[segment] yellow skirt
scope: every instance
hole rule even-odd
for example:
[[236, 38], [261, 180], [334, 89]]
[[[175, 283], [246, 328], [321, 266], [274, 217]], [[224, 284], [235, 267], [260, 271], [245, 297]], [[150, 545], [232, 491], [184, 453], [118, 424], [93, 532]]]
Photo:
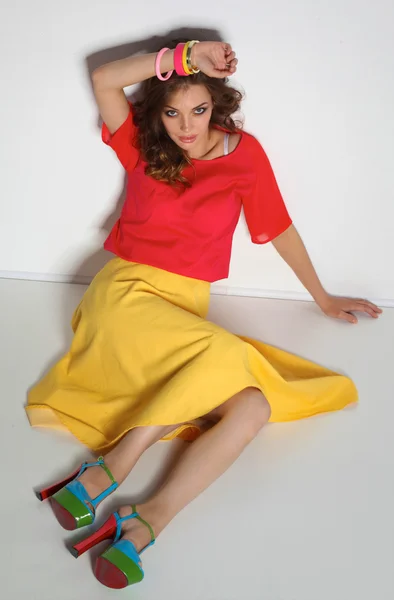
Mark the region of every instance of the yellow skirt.
[[95, 452], [107, 452], [130, 430], [137, 426], [182, 424], [163, 440], [178, 436], [192, 441], [202, 432], [196, 419], [206, 414], [246, 387], [257, 387], [266, 397], [272, 409], [271, 422], [296, 420], [324, 412], [338, 410], [357, 400], [357, 390], [350, 379], [292, 354], [252, 339], [235, 335], [206, 319], [210, 295], [210, 284], [145, 265], [128, 262], [116, 257], [109, 261], [93, 280], [75, 311], [72, 320], [74, 335], [69, 352], [29, 391], [26, 409], [31, 425], [66, 429]]

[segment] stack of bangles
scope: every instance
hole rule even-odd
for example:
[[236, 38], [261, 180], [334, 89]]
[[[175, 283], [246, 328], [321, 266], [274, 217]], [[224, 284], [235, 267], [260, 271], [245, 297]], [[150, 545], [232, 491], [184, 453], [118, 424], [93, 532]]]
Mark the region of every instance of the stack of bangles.
[[[192, 47], [200, 41], [197, 40], [193, 40], [186, 43], [178, 43], [174, 52], [174, 66], [177, 74], [181, 76], [187, 76], [198, 73], [201, 71], [191, 64], [191, 57]], [[160, 70], [160, 62], [163, 55], [169, 48], [162, 48], [158, 53], [156, 59], [155, 66], [156, 75], [160, 81], [165, 81], [169, 79], [173, 73], [173, 70], [169, 71], [165, 77], [162, 76]]]

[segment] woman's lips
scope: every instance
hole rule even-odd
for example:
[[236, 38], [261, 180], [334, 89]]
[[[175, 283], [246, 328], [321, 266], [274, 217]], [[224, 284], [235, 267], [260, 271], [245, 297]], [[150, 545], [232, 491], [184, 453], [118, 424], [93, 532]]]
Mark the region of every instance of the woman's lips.
[[196, 138], [198, 136], [191, 136], [187, 137], [179, 137], [180, 140], [185, 143], [189, 143], [193, 142]]

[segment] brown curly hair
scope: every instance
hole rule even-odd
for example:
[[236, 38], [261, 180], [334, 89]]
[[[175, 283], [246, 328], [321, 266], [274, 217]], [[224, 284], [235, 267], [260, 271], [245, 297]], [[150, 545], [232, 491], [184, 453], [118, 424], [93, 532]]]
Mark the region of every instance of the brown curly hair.
[[[139, 128], [139, 133], [135, 143], [147, 163], [145, 174], [157, 180], [166, 182], [173, 186], [182, 185], [184, 190], [193, 184], [182, 175], [182, 171], [188, 164], [194, 167], [186, 152], [178, 146], [174, 142], [168, 135], [161, 119], [161, 113], [164, 107], [168, 102], [171, 95], [192, 85], [204, 85], [212, 97], [214, 104], [210, 122], [220, 126], [231, 132], [235, 132], [242, 129], [243, 123], [239, 121], [235, 122], [231, 115], [239, 110], [244, 95], [239, 91], [228, 85], [228, 78], [211, 78], [201, 72], [187, 77], [179, 76], [174, 69], [172, 76], [166, 81], [161, 81], [155, 76], [142, 82], [140, 89], [141, 98], [133, 102], [134, 124]], [[165, 46], [175, 48], [176, 44], [189, 40], [175, 39]]]

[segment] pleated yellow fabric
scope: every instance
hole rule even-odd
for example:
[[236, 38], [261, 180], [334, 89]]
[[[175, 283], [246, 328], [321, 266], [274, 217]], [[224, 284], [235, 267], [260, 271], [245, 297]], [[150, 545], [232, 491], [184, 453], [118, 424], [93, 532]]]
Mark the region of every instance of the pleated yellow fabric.
[[357, 390], [351, 379], [289, 353], [256, 340], [235, 335], [206, 319], [209, 305], [210, 284], [142, 264], [132, 263], [117, 257], [110, 260], [96, 276], [86, 291], [72, 318], [73, 338], [69, 352], [29, 391], [26, 409], [31, 425], [64, 428], [94, 451], [105, 452], [112, 448], [126, 432], [137, 426], [183, 424], [163, 440], [178, 437], [194, 440], [202, 432], [196, 420], [247, 387], [256, 387], [262, 391], [271, 405], [271, 422], [296, 420], [323, 412], [338, 410], [357, 400]]

